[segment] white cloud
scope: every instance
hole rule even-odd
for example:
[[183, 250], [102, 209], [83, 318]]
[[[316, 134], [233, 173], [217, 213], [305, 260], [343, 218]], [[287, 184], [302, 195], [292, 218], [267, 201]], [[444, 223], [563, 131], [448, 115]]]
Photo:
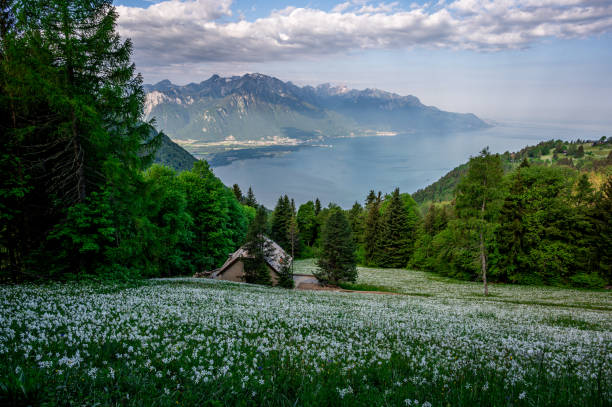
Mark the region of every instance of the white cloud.
[[438, 1], [435, 7], [421, 6], [401, 11], [397, 2], [373, 4], [354, 0], [339, 4], [330, 11], [307, 8], [289, 7], [253, 21], [228, 21], [231, 14], [231, 0], [168, 0], [143, 8], [118, 6], [120, 34], [132, 38], [135, 46], [137, 62], [151, 66], [156, 65], [207, 62], [257, 62], [298, 58], [305, 56], [344, 53], [351, 50], [426, 47], [492, 51], [527, 47], [537, 41], [549, 37], [566, 38], [592, 36], [612, 31], [612, 3], [606, 0], [459, 0], [449, 3]]

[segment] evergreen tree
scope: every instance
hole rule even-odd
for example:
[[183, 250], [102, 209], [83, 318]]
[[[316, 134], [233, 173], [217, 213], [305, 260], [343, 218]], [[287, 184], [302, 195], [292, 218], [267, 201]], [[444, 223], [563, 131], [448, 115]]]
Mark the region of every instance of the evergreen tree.
[[278, 200], [272, 216], [272, 221], [270, 233], [271, 238], [286, 251], [290, 251], [291, 247], [291, 243], [288, 238], [289, 232], [289, 228], [293, 214], [290, 201], [287, 195], [283, 195]]
[[579, 179], [576, 188], [575, 194], [573, 198], [577, 205], [587, 205], [591, 203], [594, 197], [593, 194], [594, 191], [592, 187], [588, 177], [586, 174], [582, 174]]
[[481, 274], [484, 286], [484, 294], [488, 296], [487, 271], [487, 241], [493, 229], [493, 223], [499, 211], [501, 181], [503, 176], [503, 167], [499, 155], [492, 155], [486, 147], [481, 152], [479, 156], [470, 158], [468, 171], [466, 175], [460, 182], [457, 188], [456, 205], [460, 218], [475, 226], [478, 234], [479, 253]]
[[436, 234], [440, 230], [437, 230], [436, 223], [438, 216], [438, 210], [435, 204], [431, 203], [429, 207], [423, 221], [423, 228], [426, 233], [432, 236]]
[[258, 207], [258, 204], [252, 189], [249, 185], [249, 187], [246, 198], [245, 199], [244, 204], [251, 207], [256, 208]]
[[363, 209], [361, 205], [356, 201], [350, 210], [349, 210], [348, 214], [348, 218], [351, 228], [355, 242], [358, 246], [362, 242], [363, 234]]
[[338, 209], [331, 209], [329, 217], [323, 229], [321, 251], [317, 264], [320, 270], [315, 273], [316, 278], [324, 284], [337, 284], [344, 281], [353, 282], [357, 279], [357, 275], [354, 240], [351, 231], [350, 226], [343, 212]]
[[529, 168], [528, 164], [519, 167], [515, 173], [511, 175], [511, 185], [510, 190], [504, 201], [500, 211], [500, 215], [499, 219], [500, 227], [497, 233], [498, 249], [500, 256], [498, 263], [498, 270], [497, 277], [499, 281], [515, 280], [517, 273], [521, 272], [525, 266], [526, 256], [525, 252], [526, 248], [525, 240], [526, 230], [525, 220], [526, 212], [525, 192], [526, 186], [522, 176], [522, 172], [524, 168]]
[[311, 200], [299, 206], [297, 217], [298, 228], [301, 240], [306, 246], [313, 247], [317, 235], [317, 225], [315, 211], [315, 205]]
[[281, 268], [279, 272], [279, 276], [277, 285], [284, 288], [292, 289], [295, 285], [293, 277], [293, 261], [287, 256], [281, 260]]
[[380, 213], [381, 199], [381, 191], [372, 200], [368, 199], [369, 204], [366, 207], [367, 213], [364, 228], [364, 240], [365, 260], [367, 265], [374, 265], [375, 258], [378, 248], [381, 218]]
[[272, 285], [272, 282], [266, 258], [270, 256], [273, 249], [272, 248], [265, 236], [267, 224], [267, 214], [264, 207], [260, 206], [257, 210], [256, 215], [248, 230], [246, 238], [246, 248], [249, 254], [249, 258], [244, 259], [245, 282], [256, 284]]
[[374, 191], [375, 190], [370, 190], [367, 197], [366, 198], [366, 208], [370, 206], [371, 204], [375, 202], [377, 197]]
[[[136, 232], [138, 218], [144, 216], [129, 195], [140, 188], [142, 180], [139, 171], [149, 163], [161, 136], [151, 138], [149, 125], [140, 121], [144, 99], [141, 79], [130, 60], [132, 47], [129, 40], [122, 42], [115, 30], [117, 13], [109, 0], [79, 1], [59, 1], [26, 0], [15, 3], [15, 15], [3, 8], [2, 37], [0, 65], [2, 148], [8, 154], [0, 156], [0, 169], [10, 168], [13, 179], [1, 185], [2, 208], [9, 221], [1, 231], [0, 243], [9, 240], [9, 261], [14, 272], [23, 272], [25, 261], [33, 262], [35, 252], [43, 263], [49, 263], [44, 253], [58, 249], [48, 237], [74, 230], [73, 226], [66, 223], [69, 219], [104, 209], [106, 218], [115, 229], [115, 239], [95, 239], [104, 245], [94, 251], [86, 250], [79, 239], [64, 240], [61, 250], [65, 251], [63, 268], [90, 273], [84, 266], [102, 263], [107, 250], [128, 242], [121, 236], [130, 236]], [[104, 199], [110, 200], [113, 204], [102, 203]], [[71, 212], [74, 205], [82, 205]]]
[[396, 188], [391, 196], [389, 204], [385, 210], [381, 223], [381, 230], [379, 236], [378, 248], [374, 256], [374, 260], [378, 266], [389, 267], [402, 268], [407, 266], [412, 247], [411, 234], [412, 231], [408, 221], [408, 214], [400, 196], [399, 188]]
[[245, 199], [240, 188], [238, 184], [234, 184], [232, 188], [234, 195], [238, 201], [238, 202], [243, 203], [244, 203]]
[[314, 213], [315, 211], [315, 216], [318, 216], [321, 211], [321, 204], [319, 199], [317, 198], [316, 198], [315, 202], [315, 206]]

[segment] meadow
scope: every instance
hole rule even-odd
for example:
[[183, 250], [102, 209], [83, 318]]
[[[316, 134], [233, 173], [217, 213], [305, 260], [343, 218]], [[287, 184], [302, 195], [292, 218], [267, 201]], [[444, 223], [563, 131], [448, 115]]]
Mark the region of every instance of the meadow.
[[[275, 405], [504, 406], [612, 406], [612, 295], [605, 291], [566, 290], [557, 288], [492, 285], [490, 297], [483, 298], [479, 283], [458, 282], [419, 272], [360, 268], [358, 283], [387, 287], [394, 295], [280, 289], [201, 279], [183, 278], [150, 280], [128, 285], [88, 283], [0, 286], [0, 405], [174, 405]], [[312, 261], [297, 262], [296, 272], [313, 268]]]

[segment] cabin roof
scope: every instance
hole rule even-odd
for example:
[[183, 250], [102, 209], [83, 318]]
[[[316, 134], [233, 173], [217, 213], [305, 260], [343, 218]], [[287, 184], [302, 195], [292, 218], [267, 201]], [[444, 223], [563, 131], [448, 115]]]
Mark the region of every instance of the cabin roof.
[[[265, 259], [268, 264], [276, 273], [280, 273], [280, 272], [285, 261], [291, 263], [292, 259], [277, 243], [267, 237], [264, 237], [269, 249], [265, 256]], [[247, 248], [247, 244], [245, 244], [229, 256], [225, 263], [218, 269], [213, 271], [212, 276], [213, 278], [223, 273], [237, 261], [243, 258], [247, 258], [251, 257], [248, 252]]]

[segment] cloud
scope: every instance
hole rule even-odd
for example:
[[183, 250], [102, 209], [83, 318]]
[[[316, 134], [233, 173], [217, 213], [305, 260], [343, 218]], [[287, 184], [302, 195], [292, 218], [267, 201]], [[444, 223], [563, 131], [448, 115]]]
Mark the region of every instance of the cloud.
[[612, 32], [612, 4], [607, 0], [457, 0], [453, 2], [437, 1], [434, 6], [427, 4], [401, 11], [397, 2], [373, 4], [354, 0], [339, 4], [330, 11], [317, 9], [288, 7], [253, 21], [240, 20], [232, 21], [231, 0], [167, 0], [144, 8], [118, 6], [120, 34], [132, 38], [138, 63], [150, 66], [173, 64], [211, 62], [261, 62], [275, 60], [285, 60], [318, 55], [340, 54], [355, 50], [376, 49], [401, 49], [417, 47], [464, 49], [488, 52], [525, 48], [545, 38], [570, 38], [591, 36]]

